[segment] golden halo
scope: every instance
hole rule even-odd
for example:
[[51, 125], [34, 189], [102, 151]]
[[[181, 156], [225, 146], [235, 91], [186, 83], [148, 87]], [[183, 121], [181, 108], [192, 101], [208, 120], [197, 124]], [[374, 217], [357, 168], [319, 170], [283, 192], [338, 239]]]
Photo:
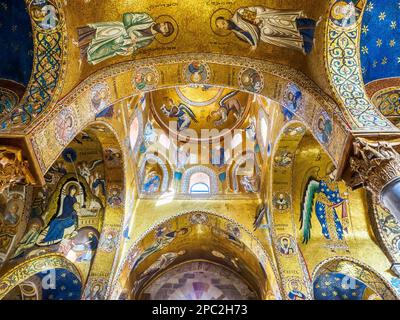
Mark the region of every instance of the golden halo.
[[211, 15], [210, 20], [210, 26], [213, 32], [214, 33], [219, 36], [227, 36], [232, 32], [229, 30], [222, 30], [216, 27], [216, 20], [218, 17], [222, 17], [226, 19], [231, 19], [233, 15], [231, 11], [227, 9], [223, 8], [219, 8], [221, 9], [218, 9]]
[[338, 1], [332, 6], [331, 11], [331, 17], [336, 20], [340, 20], [346, 17], [345, 16], [343, 13], [340, 13], [336, 12], [337, 8], [344, 7], [348, 6], [348, 3], [344, 1]]
[[168, 44], [174, 41], [176, 38], [178, 34], [179, 28], [177, 23], [175, 19], [168, 15], [159, 15], [155, 20], [156, 23], [171, 22], [174, 28], [174, 31], [170, 36], [166, 37], [161, 34], [157, 33], [155, 36], [155, 40], [161, 44]]

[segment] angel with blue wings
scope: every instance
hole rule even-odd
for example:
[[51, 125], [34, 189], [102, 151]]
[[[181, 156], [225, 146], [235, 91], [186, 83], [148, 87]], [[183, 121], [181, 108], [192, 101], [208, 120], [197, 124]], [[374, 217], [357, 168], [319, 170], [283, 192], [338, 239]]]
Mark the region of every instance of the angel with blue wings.
[[[160, 109], [164, 114], [170, 118], [177, 118], [177, 128], [179, 132], [187, 129], [190, 125], [192, 120], [197, 123], [198, 121], [193, 111], [189, 107], [182, 103], [180, 103], [177, 106], [171, 98], [165, 98], [166, 103], [162, 105]], [[165, 105], [167, 104], [169, 108]]]
[[319, 180], [312, 175], [309, 177], [304, 189], [303, 198], [301, 205], [301, 214], [300, 218], [302, 234], [303, 238], [302, 243], [307, 244], [311, 238], [311, 223], [313, 210], [321, 226], [322, 235], [328, 240], [328, 247], [333, 251], [336, 249], [344, 249], [349, 250], [344, 240], [344, 233], [349, 231], [347, 229], [348, 224], [347, 203], [347, 199], [341, 197], [337, 184], [334, 180], [336, 169], [332, 169], [328, 172], [327, 176]]

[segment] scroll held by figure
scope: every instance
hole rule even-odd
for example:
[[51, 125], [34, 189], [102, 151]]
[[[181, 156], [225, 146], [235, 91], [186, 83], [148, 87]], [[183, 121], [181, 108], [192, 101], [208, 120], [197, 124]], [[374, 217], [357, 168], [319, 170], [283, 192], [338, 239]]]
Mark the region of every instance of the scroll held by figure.
[[292, 11], [288, 10], [272, 9], [261, 6], [256, 6], [252, 7], [247, 7], [239, 8], [233, 15], [226, 9], [219, 9], [215, 11], [211, 18], [211, 26], [215, 34], [225, 36], [232, 32], [241, 40], [248, 43], [252, 49], [256, 49], [260, 42], [262, 42], [273, 45], [301, 51], [306, 54], [311, 53], [313, 46], [315, 29], [317, 24], [316, 20], [305, 17], [302, 11]]

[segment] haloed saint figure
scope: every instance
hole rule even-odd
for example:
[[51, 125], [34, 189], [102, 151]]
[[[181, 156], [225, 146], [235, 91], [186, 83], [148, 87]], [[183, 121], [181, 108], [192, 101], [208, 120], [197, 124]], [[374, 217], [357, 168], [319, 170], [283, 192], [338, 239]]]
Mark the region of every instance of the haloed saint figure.
[[44, 237], [41, 241], [36, 244], [42, 246], [54, 244], [59, 242], [66, 236], [72, 234], [75, 230], [77, 226], [78, 220], [78, 215], [79, 205], [78, 201], [76, 197], [78, 190], [77, 186], [73, 185], [68, 188], [67, 193], [64, 198], [62, 202], [62, 209], [59, 215], [52, 219], [47, 227], [42, 234]]
[[[215, 33], [227, 31], [233, 32], [239, 39], [248, 43], [254, 49], [257, 47], [260, 41], [277, 46], [303, 51], [306, 55], [312, 51], [313, 45], [315, 28], [317, 23], [315, 20], [304, 17], [302, 11], [291, 11], [270, 9], [259, 5], [254, 7], [248, 7], [240, 8], [234, 13], [232, 17], [228, 17], [226, 14], [218, 16], [218, 9], [215, 13], [216, 17], [214, 15]], [[221, 12], [226, 12], [226, 10], [221, 9]]]
[[86, 26], [78, 28], [78, 43], [81, 53], [81, 58], [86, 58], [87, 62], [94, 65], [115, 56], [126, 56], [131, 55], [139, 49], [150, 45], [156, 37], [170, 38], [175, 32], [175, 26], [171, 21], [165, 20], [157, 22], [149, 15], [145, 13], [123, 13], [122, 22], [118, 21], [108, 22], [91, 23]]

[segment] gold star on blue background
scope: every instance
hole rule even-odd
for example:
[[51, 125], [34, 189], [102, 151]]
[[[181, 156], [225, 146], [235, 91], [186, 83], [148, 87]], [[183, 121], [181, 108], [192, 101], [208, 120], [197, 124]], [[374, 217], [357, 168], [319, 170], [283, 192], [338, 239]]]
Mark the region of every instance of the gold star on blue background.
[[375, 80], [400, 76], [400, 6], [398, 0], [371, 0], [367, 2], [362, 20], [361, 29], [361, 34], [360, 53], [364, 82], [368, 83]]

